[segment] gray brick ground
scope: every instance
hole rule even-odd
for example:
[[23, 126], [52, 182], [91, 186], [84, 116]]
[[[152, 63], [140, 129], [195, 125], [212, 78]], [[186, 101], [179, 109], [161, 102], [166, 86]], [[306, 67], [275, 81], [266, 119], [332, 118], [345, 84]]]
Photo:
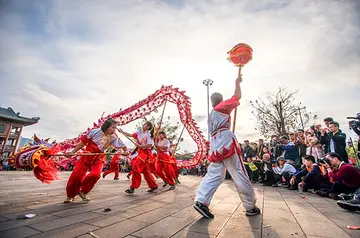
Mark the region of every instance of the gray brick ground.
[[[69, 173], [60, 173], [60, 180], [48, 185], [42, 184], [34, 178], [31, 172], [0, 172], [0, 180], [2, 187], [0, 198], [0, 237], [12, 238], [23, 237], [40, 238], [67, 237], [94, 238], [89, 234], [90, 230], [100, 238], [109, 237], [166, 237], [185, 238], [246, 237], [287, 238], [306, 237], [310, 238], [321, 237], [360, 237], [360, 231], [347, 230], [346, 225], [360, 225], [360, 215], [356, 213], [350, 213], [339, 208], [333, 200], [323, 198], [310, 194], [301, 194], [281, 188], [263, 187], [255, 184], [255, 190], [258, 198], [257, 204], [262, 210], [262, 215], [249, 218], [245, 216], [243, 207], [232, 182], [227, 180], [218, 190], [214, 197], [210, 207], [215, 215], [215, 219], [211, 220], [204, 219], [193, 209], [194, 195], [201, 178], [193, 176], [181, 176], [182, 184], [173, 191], [169, 191], [161, 188], [156, 194], [148, 194], [145, 182], [133, 195], [124, 195], [124, 190], [129, 187], [130, 183], [122, 173], [119, 181], [115, 181], [110, 178], [100, 180], [90, 195], [92, 201], [85, 204], [78, 199], [72, 204], [62, 204], [65, 197], [65, 187]], [[32, 219], [16, 220], [17, 216], [30, 213], [39, 214]], [[110, 212], [104, 212], [104, 208], [111, 208]], [[163, 183], [158, 180], [160, 186]]]

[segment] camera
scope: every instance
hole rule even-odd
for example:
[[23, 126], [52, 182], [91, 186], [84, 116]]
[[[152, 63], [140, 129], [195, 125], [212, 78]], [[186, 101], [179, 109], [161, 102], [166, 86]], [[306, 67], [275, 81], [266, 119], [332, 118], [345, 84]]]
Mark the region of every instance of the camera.
[[351, 130], [355, 130], [353, 131], [355, 132], [360, 136], [358, 133], [359, 131], [358, 127], [359, 129], [360, 127], [360, 113], [357, 113], [356, 117], [347, 117], [347, 119], [351, 119], [351, 121], [349, 121], [349, 126]]
[[325, 164], [331, 165], [330, 162], [327, 158], [319, 158], [318, 161], [319, 166], [320, 165]]

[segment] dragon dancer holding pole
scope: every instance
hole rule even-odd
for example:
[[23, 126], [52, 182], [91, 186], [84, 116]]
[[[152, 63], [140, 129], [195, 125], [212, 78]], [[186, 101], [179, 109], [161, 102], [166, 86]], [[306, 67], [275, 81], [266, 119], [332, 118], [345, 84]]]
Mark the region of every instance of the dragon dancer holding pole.
[[133, 137], [136, 141], [136, 147], [138, 148], [137, 155], [134, 160], [132, 167], [133, 174], [131, 180], [131, 185], [129, 189], [124, 191], [129, 194], [133, 194], [135, 190], [139, 188], [141, 184], [141, 174], [143, 174], [145, 180], [150, 188], [147, 192], [153, 192], [158, 189], [158, 186], [153, 175], [151, 174], [149, 166], [149, 161], [152, 156], [151, 148], [153, 147], [154, 143], [151, 137], [151, 133], [153, 126], [151, 122], [148, 121], [143, 124], [143, 130], [132, 134], [124, 132], [120, 129], [117, 130], [121, 133], [127, 137]]
[[[90, 131], [85, 135], [80, 138], [80, 142], [72, 151], [65, 154], [68, 157], [72, 156], [85, 147], [84, 152], [85, 152], [76, 163], [75, 167], [69, 178], [66, 188], [67, 197], [64, 203], [69, 203], [73, 201], [76, 195], [79, 195], [83, 201], [87, 201], [91, 200], [86, 196], [89, 193], [100, 178], [103, 167], [106, 162], [106, 155], [103, 153], [111, 146], [117, 149], [121, 149], [127, 151], [125, 144], [114, 134], [117, 129], [117, 122], [112, 119], [108, 119], [103, 123], [101, 127]], [[122, 154], [126, 155], [126, 151]], [[89, 152], [89, 156], [85, 154]], [[90, 173], [87, 173], [90, 168]]]
[[236, 115], [236, 108], [240, 105], [239, 101], [241, 98], [241, 90], [240, 83], [242, 82], [241, 71], [241, 66], [245, 65], [251, 59], [252, 53], [252, 49], [247, 44], [237, 44], [229, 53], [229, 59], [239, 67], [239, 72], [238, 77], [235, 82], [235, 90], [234, 94], [230, 99], [223, 101], [223, 96], [219, 93], [215, 93], [211, 95], [211, 101], [213, 109], [209, 116], [208, 123], [208, 128], [211, 135], [210, 142], [210, 151], [208, 159], [211, 162], [208, 168], [208, 172], [203, 179], [197, 191], [196, 195], [194, 208], [202, 215], [206, 218], [215, 218], [209, 209], [212, 198], [214, 194], [225, 178], [226, 169], [230, 173], [246, 211], [246, 216], [252, 216], [260, 214], [260, 210], [256, 205], [256, 198], [254, 190], [252, 186], [241, 158], [241, 150], [233, 131], [230, 130], [231, 122], [230, 114], [235, 108], [234, 117], [234, 123]]

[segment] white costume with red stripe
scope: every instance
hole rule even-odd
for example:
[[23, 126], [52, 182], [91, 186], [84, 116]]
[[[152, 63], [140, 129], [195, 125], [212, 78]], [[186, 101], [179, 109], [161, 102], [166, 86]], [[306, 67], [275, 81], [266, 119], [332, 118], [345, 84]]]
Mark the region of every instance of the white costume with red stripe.
[[230, 115], [231, 111], [239, 105], [239, 99], [234, 96], [230, 99], [222, 102], [215, 106], [210, 115], [209, 114], [208, 127], [211, 135], [210, 144], [210, 155], [208, 158], [211, 163], [208, 168], [208, 170], [200, 185], [196, 194], [196, 201], [206, 205], [209, 205], [215, 192], [225, 179], [226, 169], [230, 174], [235, 183], [238, 193], [246, 210], [254, 208], [256, 201], [256, 197], [252, 186], [250, 182], [244, 165], [240, 157], [241, 151], [235, 135], [231, 132], [230, 128], [231, 120]]

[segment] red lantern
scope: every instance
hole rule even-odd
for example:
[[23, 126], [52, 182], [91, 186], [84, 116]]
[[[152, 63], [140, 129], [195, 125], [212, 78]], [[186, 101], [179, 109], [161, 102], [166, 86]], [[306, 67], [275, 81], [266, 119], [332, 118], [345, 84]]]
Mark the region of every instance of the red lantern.
[[253, 52], [252, 48], [248, 45], [244, 43], [240, 43], [236, 45], [228, 52], [227, 52], [229, 56], [228, 55], [228, 60], [235, 64], [235, 65], [239, 67], [243, 66], [249, 62], [252, 58], [252, 54]]

